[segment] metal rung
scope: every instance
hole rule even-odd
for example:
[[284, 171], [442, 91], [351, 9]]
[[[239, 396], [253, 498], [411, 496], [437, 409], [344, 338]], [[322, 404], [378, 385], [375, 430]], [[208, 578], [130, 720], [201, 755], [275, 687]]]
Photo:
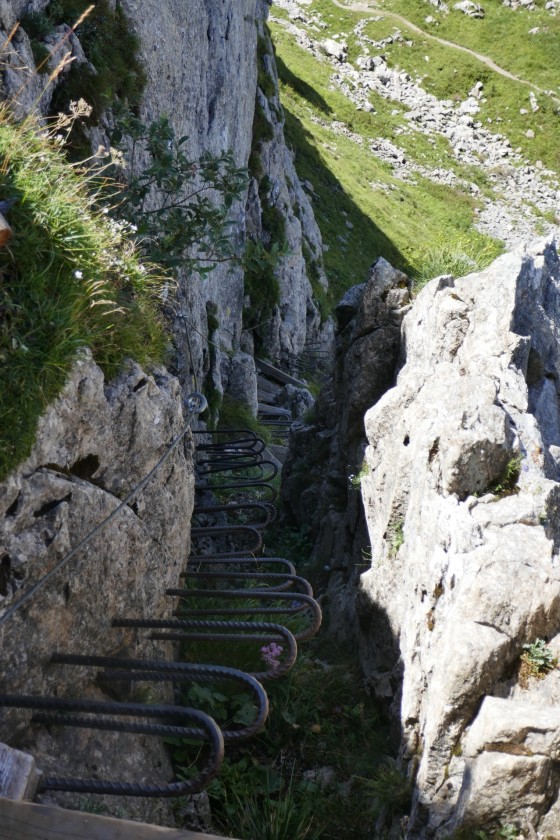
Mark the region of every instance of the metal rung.
[[297, 658], [297, 643], [293, 634], [284, 625], [263, 622], [222, 621], [169, 619], [156, 620], [134, 619], [118, 619], [113, 622], [114, 627], [132, 627], [142, 629], [155, 629], [168, 632], [151, 633], [150, 638], [155, 640], [180, 641], [243, 642], [251, 641], [260, 642], [285, 642], [285, 647], [282, 651], [282, 658], [276, 667], [272, 666], [264, 671], [248, 673], [257, 680], [276, 679], [285, 674], [291, 669]]
[[139, 681], [170, 681], [176, 683], [209, 682], [237, 682], [250, 691], [256, 701], [257, 711], [254, 722], [238, 730], [222, 729], [223, 742], [238, 742], [246, 740], [262, 729], [268, 715], [268, 698], [261, 684], [248, 674], [240, 670], [224, 666], [148, 660], [55, 653], [51, 659], [51, 663], [78, 666], [90, 666], [103, 668], [102, 676], [110, 680]]
[[252, 527], [262, 529], [266, 527], [274, 521], [276, 517], [276, 509], [272, 504], [265, 502], [243, 502], [239, 503], [234, 503], [218, 505], [195, 505], [193, 512], [193, 518], [216, 513], [237, 513], [246, 510], [257, 511], [264, 514], [264, 520], [260, 522], [244, 523], [242, 524], [250, 524]]
[[281, 572], [255, 572], [225, 571], [193, 571], [181, 573], [180, 577], [194, 579], [197, 583], [201, 580], [227, 580], [227, 579], [251, 582], [258, 581], [266, 582], [281, 581], [278, 585], [263, 586], [262, 588], [248, 587], [247, 591], [250, 595], [262, 592], [279, 592], [288, 589], [297, 593], [291, 588], [297, 583], [306, 595], [313, 596], [313, 591], [310, 583], [304, 578], [297, 575]]
[[268, 498], [263, 499], [259, 496], [259, 501], [274, 501], [277, 496], [277, 490], [270, 484], [266, 481], [238, 481], [225, 483], [208, 485], [200, 483], [195, 485], [195, 490], [198, 492], [228, 491], [240, 489], [247, 491], [252, 488], [260, 493], [265, 489], [268, 491]]
[[212, 526], [191, 529], [191, 535], [196, 544], [197, 538], [223, 536], [231, 536], [234, 534], [241, 534], [253, 537], [253, 544], [237, 550], [233, 550], [229, 549], [224, 551], [206, 552], [202, 555], [194, 553], [190, 555], [194, 561], [203, 557], [218, 559], [238, 556], [243, 557], [249, 554], [259, 553], [263, 547], [263, 537], [259, 529], [249, 526]]
[[[47, 725], [57, 725], [167, 737], [171, 736], [199, 740], [210, 743], [210, 753], [203, 768], [195, 778], [161, 785], [138, 784], [86, 778], [44, 777], [39, 783], [39, 788], [45, 790], [60, 790], [87, 793], [151, 797], [181, 796], [201, 791], [217, 775], [224, 756], [224, 741], [221, 730], [212, 718], [199, 710], [181, 706], [82, 700], [69, 698], [37, 697], [22, 695], [0, 695], [0, 706], [24, 709], [40, 709], [32, 718], [32, 722]], [[194, 720], [198, 723], [197, 727], [165, 723], [151, 723], [119, 720], [124, 717], [173, 721], [180, 719]]]
[[[258, 607], [249, 604], [240, 608], [216, 607], [188, 609], [189, 616], [273, 615], [283, 615], [292, 616], [307, 610], [311, 613], [311, 620], [308, 627], [300, 631], [293, 632], [297, 641], [305, 641], [314, 636], [318, 632], [322, 619], [321, 609], [313, 597], [305, 594], [274, 591], [242, 590], [174, 589], [166, 589], [166, 595], [177, 597], [184, 602], [194, 598], [206, 598], [210, 599], [221, 598], [225, 601], [229, 599], [239, 600], [286, 601], [286, 606]], [[185, 614], [175, 610], [174, 615], [180, 616]]]

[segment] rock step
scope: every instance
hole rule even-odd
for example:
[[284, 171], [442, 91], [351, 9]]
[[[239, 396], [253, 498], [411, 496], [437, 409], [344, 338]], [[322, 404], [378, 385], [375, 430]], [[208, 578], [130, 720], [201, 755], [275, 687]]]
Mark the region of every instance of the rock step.
[[258, 390], [257, 393], [258, 402], [273, 406], [277, 400], [275, 395]]
[[282, 465], [284, 464], [286, 459], [288, 448], [280, 444], [269, 444], [267, 448], [276, 460]]
[[259, 392], [268, 393], [276, 396], [281, 393], [282, 389], [279, 385], [260, 375], [257, 375], [257, 388]]
[[277, 406], [267, 405], [263, 403], [258, 403], [258, 413], [265, 415], [275, 415], [287, 418], [291, 421], [292, 417], [291, 412], [288, 410]]
[[305, 388], [307, 387], [305, 383], [301, 381], [268, 363], [258, 358], [255, 358], [255, 362], [258, 373], [262, 374], [267, 378], [282, 385], [289, 384], [299, 388]]

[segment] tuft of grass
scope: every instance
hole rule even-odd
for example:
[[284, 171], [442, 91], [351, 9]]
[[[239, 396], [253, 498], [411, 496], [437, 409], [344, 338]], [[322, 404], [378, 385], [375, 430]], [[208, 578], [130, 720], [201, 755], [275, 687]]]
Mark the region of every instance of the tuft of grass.
[[34, 441], [37, 421], [48, 404], [60, 393], [80, 347], [88, 346], [108, 377], [114, 375], [125, 357], [132, 356], [143, 364], [162, 359], [166, 341], [155, 298], [161, 279], [150, 266], [141, 264], [125, 230], [96, 209], [96, 191], [101, 187], [68, 163], [56, 142], [30, 120], [14, 125], [6, 108], [0, 111], [0, 195], [17, 199], [8, 215], [14, 236], [0, 254], [0, 480], [28, 455]]
[[372, 793], [376, 810], [390, 816], [394, 814], [408, 811], [412, 801], [413, 785], [403, 771], [393, 759], [387, 759], [374, 773], [371, 779], [364, 780], [367, 787]]
[[[208, 788], [214, 824], [227, 835], [241, 836], [251, 840], [286, 840], [321, 837], [331, 840], [344, 836], [345, 840], [359, 840], [370, 835], [373, 819], [376, 813], [370, 788], [359, 783], [358, 777], [371, 776], [385, 759], [389, 746], [385, 724], [371, 700], [364, 692], [361, 679], [350, 652], [337, 648], [333, 641], [315, 639], [301, 653], [288, 676], [266, 685], [270, 703], [270, 715], [265, 729], [252, 743], [231, 752], [224, 762], [220, 775]], [[327, 785], [303, 775], [307, 769], [329, 767], [330, 779]]]
[[[86, 63], [73, 63], [62, 84], [56, 88], [51, 105], [51, 114], [66, 113], [71, 102], [83, 99], [93, 108], [87, 124], [96, 125], [106, 109], [119, 100], [134, 111], [139, 106], [147, 77], [139, 56], [140, 42], [119, 2], [111, 4], [109, 0], [97, 0], [95, 7], [78, 28], [77, 33], [86, 57], [94, 69]], [[43, 26], [54, 26], [64, 23], [71, 25], [83, 14], [90, 4], [89, 0], [59, 0], [38, 16], [44, 19]], [[76, 124], [69, 140], [70, 146], [83, 157], [88, 145], [82, 125]]]
[[419, 291], [431, 279], [446, 274], [450, 274], [457, 278], [482, 269], [488, 266], [500, 253], [502, 249], [498, 243], [490, 242], [482, 243], [465, 237], [453, 243], [443, 241], [429, 247], [419, 255], [416, 261], [419, 267], [412, 275], [415, 291]]
[[520, 475], [522, 460], [521, 454], [512, 457], [506, 465], [500, 479], [489, 488], [489, 492], [502, 497], [503, 496], [511, 495], [518, 492], [517, 483]]

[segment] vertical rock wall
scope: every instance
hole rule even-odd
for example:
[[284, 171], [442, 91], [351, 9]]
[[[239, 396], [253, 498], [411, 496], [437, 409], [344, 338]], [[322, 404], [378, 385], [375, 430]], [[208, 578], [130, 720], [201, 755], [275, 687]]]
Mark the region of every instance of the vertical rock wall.
[[[58, 565], [87, 533], [112, 512], [136, 484], [153, 468], [184, 425], [180, 385], [164, 369], [148, 374], [131, 362], [114, 382], [106, 383], [101, 372], [86, 352], [77, 362], [65, 390], [40, 420], [36, 444], [30, 457], [0, 487], [0, 619], [18, 598]], [[174, 606], [164, 589], [177, 586], [188, 555], [194, 488], [190, 434], [159, 469], [147, 487], [82, 549], [62, 566], [34, 596], [0, 626], [0, 692], [97, 698], [104, 695], [94, 681], [95, 669], [53, 665], [49, 662], [54, 652], [169, 659], [172, 651], [148, 641], [146, 632], [113, 629], [113, 618], [169, 617]], [[28, 729], [30, 713], [0, 710], [0, 740], [20, 744], [35, 754], [40, 768], [61, 775], [95, 776], [118, 780], [128, 771], [123, 766], [123, 744], [114, 736], [108, 747], [98, 733], [76, 734], [74, 730], [47, 731], [35, 725]], [[144, 737], [125, 744], [130, 781], [168, 781], [173, 776], [162, 744]], [[128, 812], [141, 817], [155, 816], [152, 808], [144, 804]]]
[[336, 361], [333, 375], [323, 388], [311, 418], [293, 429], [288, 457], [283, 472], [282, 493], [283, 515], [287, 523], [305, 530], [314, 543], [313, 558], [318, 567], [325, 569], [330, 603], [329, 624], [332, 632], [353, 642], [357, 633], [355, 605], [356, 585], [368, 556], [368, 539], [360, 489], [362, 466], [366, 441], [363, 423], [364, 412], [392, 385], [399, 356], [401, 323], [410, 303], [410, 282], [403, 273], [392, 268], [382, 257], [372, 267], [365, 283], [350, 289], [336, 307]]
[[[243, 272], [237, 266], [219, 266], [206, 278], [180, 273], [177, 293], [169, 307], [175, 346], [174, 377], [164, 370], [146, 373], [131, 363], [113, 383], [105, 383], [101, 372], [87, 355], [78, 361], [65, 391], [42, 418], [33, 454], [0, 488], [0, 612], [53, 566], [126, 495], [131, 486], [149, 471], [183, 423], [181, 396], [197, 388], [231, 392], [257, 409], [253, 330], [244, 330], [243, 310], [252, 306], [245, 293]], [[283, 217], [288, 248], [277, 269], [280, 298], [261, 337], [261, 348], [278, 359], [285, 349], [299, 354], [308, 339], [330, 334], [321, 324], [307, 272], [311, 263], [321, 289], [327, 284], [320, 265], [321, 237], [284, 144], [273, 54], [264, 26], [269, 4], [260, 0], [123, 0], [122, 6], [139, 37], [148, 81], [141, 113], [146, 122], [167, 114], [178, 137], [188, 135], [188, 154], [231, 152], [238, 167], [247, 167], [255, 140], [255, 102], [259, 102], [271, 129], [260, 149], [262, 171], [232, 211], [232, 230], [241, 244], [247, 234], [268, 240], [262, 205], [274, 206]], [[6, 692], [55, 693], [96, 697], [103, 696], [88, 670], [49, 665], [54, 650], [88, 653], [170, 656], [138, 634], [113, 630], [110, 622], [115, 615], [156, 617], [168, 614], [173, 606], [164, 594], [166, 586], [176, 586], [187, 557], [193, 494], [192, 445], [186, 440], [140, 497], [55, 576], [41, 592], [0, 629], [3, 667], [0, 671], [0, 689]], [[40, 765], [59, 773], [66, 763], [71, 772], [119, 778], [124, 753], [117, 745], [101, 748], [97, 740], [27, 727], [29, 715], [0, 714], [0, 738], [18, 742], [38, 755]], [[46, 11], [49, 0], [0, 0], [0, 36], [5, 54], [0, 80], [4, 99], [17, 94], [22, 115], [40, 103], [43, 115], [49, 111], [50, 91], [41, 97], [45, 79], [29, 73], [34, 64], [30, 41], [22, 27], [7, 45], [7, 36], [21, 13]], [[140, 739], [125, 750], [131, 778], [161, 779], [170, 773], [164, 752]], [[172, 814], [128, 806], [129, 814], [172, 822]], [[78, 62], [85, 60], [78, 38], [72, 34], [66, 42]], [[260, 81], [267, 93], [258, 87], [258, 52], [262, 63]]]
[[[256, 307], [246, 293], [243, 270], [234, 264], [218, 266], [206, 277], [181, 275], [173, 325], [177, 354], [177, 374], [182, 382], [193, 384], [193, 375], [208, 388], [223, 394], [231, 380], [239, 384], [239, 369], [246, 367], [257, 343], [258, 351], [279, 361], [284, 351], [300, 354], [306, 342], [331, 336], [330, 323], [322, 326], [309, 276], [312, 268], [323, 291], [327, 285], [322, 265], [321, 237], [310, 206], [296, 175], [291, 155], [284, 143], [282, 111], [278, 100], [278, 83], [272, 47], [265, 25], [269, 4], [263, 0], [240, 0], [218, 3], [202, 0], [187, 3], [127, 0], [122, 4], [140, 38], [148, 82], [142, 114], [147, 122], [167, 113], [178, 136], [189, 135], [188, 152], [195, 160], [204, 150], [216, 154], [231, 151], [238, 166], [249, 168], [253, 177], [246, 196], [233, 208], [231, 229], [240, 242], [248, 235], [270, 244], [263, 205], [279, 217], [287, 252], [279, 261], [275, 273], [280, 291], [279, 303], [264, 314], [254, 310], [254, 319], [246, 315]], [[258, 167], [249, 165], [252, 151], [258, 159]], [[252, 404], [250, 383], [245, 402]]]
[[357, 605], [362, 659], [372, 685], [393, 693], [393, 708], [402, 730], [403, 756], [417, 784], [409, 832], [409, 837], [446, 837], [460, 824], [483, 828], [493, 824], [524, 826], [557, 836], [560, 828], [555, 717], [560, 694], [558, 674], [526, 683], [517, 676], [523, 647], [542, 637], [558, 654], [560, 626], [560, 575], [558, 569], [558, 500], [560, 472], [559, 399], [560, 263], [554, 243], [543, 241], [528, 251], [505, 255], [483, 272], [458, 279], [446, 277], [433, 280], [419, 295], [402, 325], [406, 360], [395, 386], [366, 414], [367, 473], [362, 482], [372, 554], [371, 569], [362, 575]]

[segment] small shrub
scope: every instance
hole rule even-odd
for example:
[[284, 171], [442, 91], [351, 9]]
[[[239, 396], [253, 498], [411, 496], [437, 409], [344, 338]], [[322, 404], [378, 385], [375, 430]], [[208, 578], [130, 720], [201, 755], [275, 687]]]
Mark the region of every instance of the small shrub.
[[558, 666], [558, 660], [542, 638], [538, 638], [532, 643], [523, 645], [524, 652], [521, 656], [521, 663], [519, 671], [519, 681], [522, 687], [528, 687], [528, 681], [530, 677], [542, 679], [552, 670]]
[[269, 48], [269, 42], [268, 38], [259, 35], [257, 41], [257, 52], [258, 72], [257, 83], [259, 87], [269, 101], [276, 95], [276, 86], [274, 78], [270, 75], [264, 61], [265, 56], [270, 55]]
[[[196, 161], [186, 154], [187, 136], [177, 138], [168, 118], [164, 116], [147, 126], [130, 112], [122, 112], [116, 121], [111, 140], [118, 146], [132, 144], [129, 152], [131, 177], [114, 212], [135, 226], [140, 245], [152, 260], [170, 270], [182, 267], [203, 274], [211, 272], [217, 263], [239, 259], [239, 247], [232, 233], [228, 232], [229, 214], [234, 202], [241, 198], [248, 181], [246, 170], [237, 167], [230, 153], [215, 156], [206, 152]], [[141, 154], [148, 163], [137, 173], [134, 162]]]
[[501, 497], [513, 494], [519, 491], [517, 485], [521, 469], [522, 455], [516, 455], [509, 460], [500, 478], [488, 488], [488, 492], [492, 493]]
[[350, 485], [354, 488], [358, 489], [361, 488], [361, 484], [363, 479], [369, 475], [369, 468], [366, 460], [364, 459], [360, 468], [359, 472], [356, 474], [350, 474], [349, 479]]
[[261, 104], [257, 101], [255, 105], [255, 110], [253, 122], [253, 144], [259, 144], [265, 142], [269, 142], [274, 139], [274, 130]]
[[375, 771], [372, 779], [366, 781], [367, 788], [373, 793], [375, 807], [379, 812], [383, 812], [389, 815], [405, 812], [409, 809], [412, 797], [413, 787], [406, 775], [393, 760], [389, 760]]

